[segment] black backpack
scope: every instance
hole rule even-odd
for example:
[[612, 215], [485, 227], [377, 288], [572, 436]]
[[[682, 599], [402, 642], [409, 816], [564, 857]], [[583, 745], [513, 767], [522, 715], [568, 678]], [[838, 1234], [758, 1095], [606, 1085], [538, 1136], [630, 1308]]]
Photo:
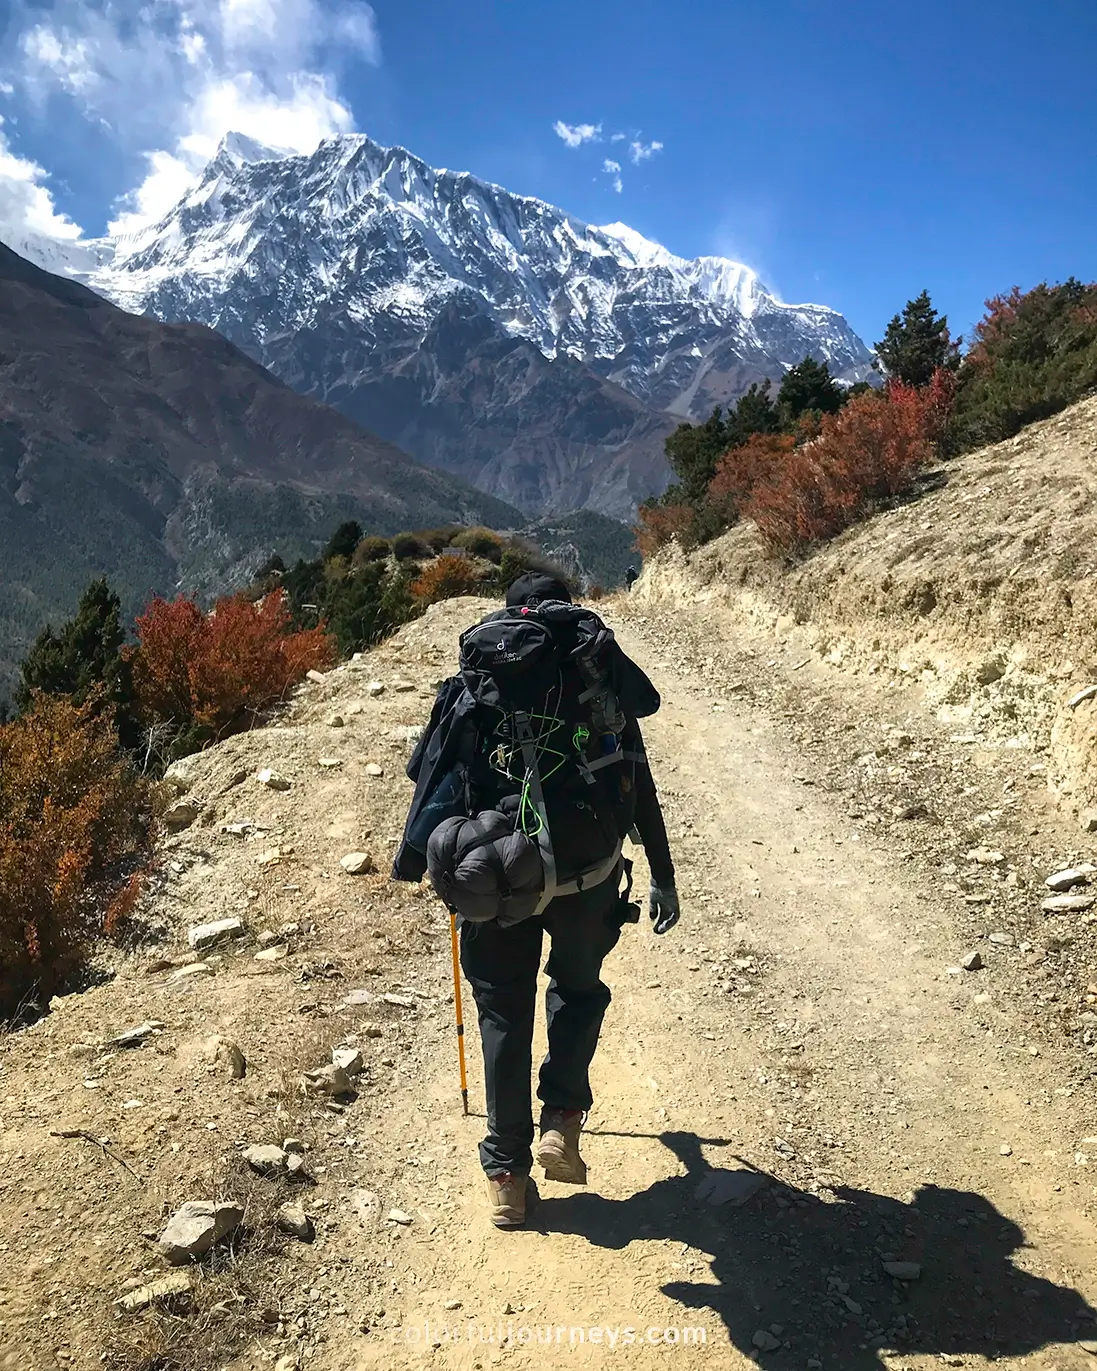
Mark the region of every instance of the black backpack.
[[[636, 818], [636, 767], [643, 763], [629, 720], [656, 712], [660, 699], [645, 675], [621, 652], [610, 629], [590, 609], [558, 602], [494, 611], [460, 638], [460, 676], [473, 705], [460, 752], [465, 816], [492, 816], [491, 831], [498, 829], [498, 812], [513, 815], [514, 831], [536, 846], [545, 878], [533, 909], [524, 893], [520, 901], [523, 917], [541, 912], [551, 899], [602, 883], [617, 871], [624, 840]], [[467, 873], [470, 911], [472, 881], [479, 883], [477, 908], [481, 910], [485, 875], [494, 866], [503, 909], [512, 895], [510, 873], [502, 869], [498, 846], [474, 851], [476, 832], [467, 819], [452, 818], [434, 831], [428, 849], [432, 882], [448, 904], [462, 912], [462, 871]], [[510, 844], [516, 866], [521, 845]]]

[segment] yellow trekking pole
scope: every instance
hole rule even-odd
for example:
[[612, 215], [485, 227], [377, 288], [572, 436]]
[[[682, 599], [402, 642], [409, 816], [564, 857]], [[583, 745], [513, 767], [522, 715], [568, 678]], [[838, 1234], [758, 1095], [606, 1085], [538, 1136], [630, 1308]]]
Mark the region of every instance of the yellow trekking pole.
[[461, 991], [456, 914], [452, 909], [450, 913], [452, 958], [453, 966], [456, 1023], [459, 1063], [460, 1082], [464, 1116], [468, 1116], [469, 1111], [464, 1042], [464, 1030]]

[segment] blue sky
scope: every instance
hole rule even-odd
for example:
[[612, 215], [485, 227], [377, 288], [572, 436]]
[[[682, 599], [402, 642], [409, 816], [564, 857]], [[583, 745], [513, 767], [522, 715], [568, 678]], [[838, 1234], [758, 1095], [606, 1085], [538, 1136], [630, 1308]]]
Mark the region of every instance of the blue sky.
[[[176, 193], [228, 127], [304, 148], [325, 133], [353, 129], [555, 203], [592, 222], [624, 221], [683, 256], [717, 252], [746, 261], [786, 300], [818, 299], [842, 310], [869, 343], [908, 297], [926, 286], [957, 327], [967, 331], [989, 293], [1068, 275], [1097, 276], [1097, 0], [924, 0], [890, 4], [812, 0], [605, 0], [453, 4], [448, 0], [247, 0], [0, 0], [0, 227], [19, 217], [62, 234], [140, 222]], [[557, 136], [555, 125], [597, 134]]]

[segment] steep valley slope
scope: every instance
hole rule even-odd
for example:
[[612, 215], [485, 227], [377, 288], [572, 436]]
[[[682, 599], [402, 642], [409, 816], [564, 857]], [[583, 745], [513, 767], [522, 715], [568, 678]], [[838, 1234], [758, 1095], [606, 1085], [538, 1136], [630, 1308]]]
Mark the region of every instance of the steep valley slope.
[[46, 620], [67, 617], [88, 580], [105, 573], [124, 596], [127, 612], [141, 608], [152, 592], [223, 590], [244, 579], [275, 550], [287, 560], [313, 555], [339, 521], [357, 517], [370, 531], [385, 533], [458, 521], [516, 528], [523, 520], [516, 509], [440, 471], [423, 466], [330, 408], [295, 393], [216, 333], [198, 324], [168, 325], [125, 313], [78, 283], [45, 273], [0, 245], [0, 539], [4, 563], [0, 586], [0, 696], [14, 664]]

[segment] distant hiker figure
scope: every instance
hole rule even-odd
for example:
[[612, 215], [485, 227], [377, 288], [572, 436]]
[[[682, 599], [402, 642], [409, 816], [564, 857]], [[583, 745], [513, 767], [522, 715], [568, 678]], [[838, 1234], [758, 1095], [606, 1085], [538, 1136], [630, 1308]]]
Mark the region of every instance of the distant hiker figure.
[[527, 573], [510, 586], [505, 610], [496, 611], [460, 635], [460, 673], [441, 685], [427, 729], [407, 767], [416, 788], [393, 873], [397, 879], [419, 880], [427, 870], [434, 888], [460, 922], [460, 962], [476, 998], [484, 1057], [489, 1130], [480, 1147], [493, 1221], [499, 1228], [523, 1224], [533, 1185], [532, 1046], [537, 982], [544, 932], [550, 936], [546, 1004], [548, 1051], [539, 1071], [540, 1122], [537, 1160], [549, 1180], [585, 1185], [587, 1167], [579, 1152], [580, 1128], [592, 1101], [588, 1072], [611, 993], [600, 977], [602, 962], [640, 908], [630, 902], [632, 864], [622, 855], [623, 840], [630, 834], [644, 844], [651, 872], [650, 914], [658, 935], [678, 922], [679, 906], [666, 830], [637, 721], [659, 709], [659, 694], [594, 612], [573, 604], [566, 586], [549, 576]]
[[625, 578], [626, 589], [631, 592], [633, 585], [638, 578], [639, 574], [634, 566], [631, 565], [626, 569]]

